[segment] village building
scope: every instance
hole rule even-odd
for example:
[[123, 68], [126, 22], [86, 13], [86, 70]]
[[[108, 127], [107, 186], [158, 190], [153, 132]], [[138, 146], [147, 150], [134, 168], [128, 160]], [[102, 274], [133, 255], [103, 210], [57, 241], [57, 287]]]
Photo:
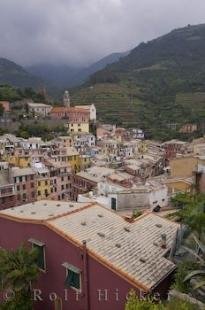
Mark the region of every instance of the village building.
[[114, 172], [114, 169], [94, 166], [90, 168], [80, 172], [74, 175], [73, 178], [71, 194], [71, 199], [77, 201], [78, 197], [79, 194], [83, 194], [88, 192], [94, 189], [100, 181], [105, 180], [106, 177]]
[[0, 105], [3, 107], [4, 111], [4, 113], [6, 113], [10, 112], [10, 102], [8, 101], [0, 101]]
[[28, 105], [28, 109], [29, 113], [35, 116], [40, 116], [44, 117], [48, 116], [48, 115], [52, 109], [52, 107], [53, 106], [42, 103], [36, 103], [30, 102], [26, 105]]
[[89, 115], [90, 115], [88, 110], [80, 108], [72, 107], [73, 108], [69, 108], [68, 117], [68, 125], [67, 123], [68, 128], [68, 132], [70, 133], [89, 132]]
[[35, 201], [37, 197], [36, 192], [36, 179], [35, 172], [30, 168], [26, 168], [12, 167], [10, 173], [10, 177], [15, 186], [17, 198], [17, 205], [21, 205], [26, 203], [33, 202]]
[[53, 119], [57, 120], [62, 119], [67, 119], [69, 114], [69, 109], [68, 107], [64, 107], [56, 106], [52, 108], [49, 114], [49, 116]]
[[9, 171], [7, 167], [1, 165], [0, 178], [0, 210], [16, 206], [16, 199], [17, 199], [15, 187], [14, 180], [10, 179]]
[[83, 109], [89, 112], [89, 119], [91, 122], [95, 122], [96, 120], [96, 108], [94, 104], [90, 104], [92, 105], [78, 105], [74, 107], [78, 109]]
[[182, 154], [186, 153], [187, 147], [188, 147], [188, 143], [186, 142], [173, 139], [174, 140], [167, 141], [162, 144], [163, 149], [164, 147], [165, 153], [165, 158], [168, 160], [175, 158], [177, 154]]
[[[176, 266], [169, 258], [169, 254], [174, 245], [177, 232], [180, 225], [151, 213], [146, 214], [138, 218], [134, 222], [130, 223], [120, 216], [111, 211], [96, 204], [84, 204], [43, 200], [38, 202], [0, 211], [0, 247], [6, 249], [15, 249], [23, 243], [30, 247], [38, 248], [38, 265], [41, 272], [38, 281], [33, 288], [39, 289], [42, 299], [35, 304], [36, 309], [53, 309], [56, 302], [48, 297], [54, 291], [63, 309], [69, 308], [77, 310], [85, 309], [94, 310], [114, 309], [123, 310], [128, 292], [133, 288], [139, 297], [145, 294], [157, 292], [161, 297], [167, 294], [172, 276]], [[104, 298], [107, 292], [110, 298]], [[65, 299], [65, 290], [68, 297]], [[76, 291], [79, 295], [76, 300]], [[116, 299], [116, 288], [118, 294]]]
[[135, 183], [135, 179], [131, 178], [131, 176], [118, 171], [113, 174], [107, 177], [106, 180], [98, 183], [96, 188], [92, 191], [87, 193], [78, 195], [78, 202], [95, 202], [99, 203], [108, 208], [118, 212], [133, 212], [137, 209], [138, 210], [144, 210], [159, 211], [168, 205], [168, 190], [167, 186], [156, 181], [147, 181], [146, 184]]

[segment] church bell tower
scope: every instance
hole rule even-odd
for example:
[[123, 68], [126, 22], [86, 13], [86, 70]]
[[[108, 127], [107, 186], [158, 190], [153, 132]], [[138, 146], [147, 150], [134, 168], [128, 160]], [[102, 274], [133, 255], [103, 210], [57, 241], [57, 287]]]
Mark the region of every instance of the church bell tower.
[[63, 99], [63, 103], [65, 107], [69, 108], [70, 106], [70, 96], [68, 91], [66, 90], [64, 93]]

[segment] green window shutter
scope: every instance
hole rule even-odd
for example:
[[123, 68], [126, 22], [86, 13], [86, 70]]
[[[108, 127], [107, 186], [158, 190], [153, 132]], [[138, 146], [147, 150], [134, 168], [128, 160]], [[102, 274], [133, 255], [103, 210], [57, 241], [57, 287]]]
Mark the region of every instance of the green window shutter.
[[39, 268], [43, 270], [45, 270], [45, 266], [44, 253], [44, 246], [40, 246], [36, 244], [33, 244], [33, 248], [37, 250], [37, 256], [36, 263]]
[[72, 270], [68, 270], [68, 272], [65, 283], [67, 287], [72, 287], [78, 289], [80, 289], [80, 274], [73, 271]]

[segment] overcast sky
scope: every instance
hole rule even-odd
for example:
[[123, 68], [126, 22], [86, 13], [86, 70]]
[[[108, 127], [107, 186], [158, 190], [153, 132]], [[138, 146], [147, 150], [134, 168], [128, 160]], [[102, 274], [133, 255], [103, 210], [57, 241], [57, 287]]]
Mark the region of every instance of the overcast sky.
[[118, 51], [126, 51], [139, 44], [140, 42], [149, 40], [167, 32], [175, 28], [191, 24], [205, 23], [205, 0], [0, 0], [0, 57], [5, 57], [18, 63], [23, 65], [27, 65], [45, 62], [50, 63], [86, 64], [95, 61], [108, 54]]

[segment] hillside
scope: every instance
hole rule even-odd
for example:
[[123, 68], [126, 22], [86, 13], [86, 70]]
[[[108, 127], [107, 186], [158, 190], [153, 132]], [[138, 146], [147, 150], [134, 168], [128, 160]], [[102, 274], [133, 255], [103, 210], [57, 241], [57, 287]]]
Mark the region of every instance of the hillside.
[[[184, 28], [174, 30], [168, 34], [146, 43], [142, 43], [131, 51], [129, 55], [120, 59], [119, 61], [92, 75], [89, 80], [82, 88], [74, 90], [73, 95], [74, 103], [81, 99], [86, 103], [96, 102], [99, 113], [99, 117], [104, 121], [109, 121], [112, 115], [108, 113], [111, 109], [111, 105], [115, 110], [113, 116], [118, 122], [142, 127], [156, 138], [178, 136], [178, 133], [172, 131], [168, 128], [175, 123], [177, 129], [186, 122], [194, 122], [201, 123], [205, 114], [205, 100], [200, 103], [202, 95], [196, 96], [205, 92], [205, 24], [194, 26], [188, 26]], [[111, 88], [119, 90], [116, 92], [109, 92]], [[193, 101], [191, 95], [197, 93]], [[121, 100], [119, 100], [117, 93], [121, 95]], [[127, 106], [127, 113], [122, 113], [125, 109]]]
[[100, 70], [105, 68], [108, 65], [118, 61], [123, 56], [127, 55], [127, 51], [126, 53], [114, 53], [107, 56], [94, 63], [87, 67], [76, 67], [72, 65], [43, 64], [40, 64], [27, 67], [26, 70], [32, 74], [40, 77], [44, 80], [48, 82], [50, 86], [62, 89], [68, 88], [80, 85], [88, 79], [91, 75]]
[[8, 84], [13, 86], [22, 88], [29, 87], [37, 88], [42, 86], [43, 82], [38, 78], [34, 76], [27, 72], [24, 68], [9, 60], [4, 58], [0, 58], [0, 84]]

